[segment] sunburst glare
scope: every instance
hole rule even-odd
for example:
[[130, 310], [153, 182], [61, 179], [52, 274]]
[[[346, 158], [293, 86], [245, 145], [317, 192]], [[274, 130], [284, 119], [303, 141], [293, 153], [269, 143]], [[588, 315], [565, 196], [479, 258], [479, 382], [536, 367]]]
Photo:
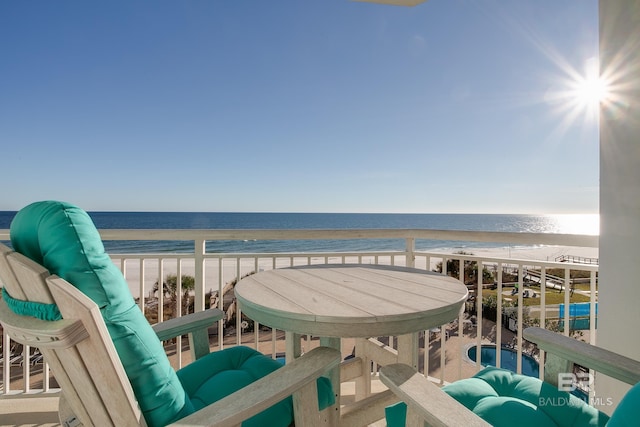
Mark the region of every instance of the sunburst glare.
[[598, 108], [600, 102], [606, 98], [608, 92], [606, 83], [602, 78], [596, 77], [587, 77], [576, 82], [575, 87], [573, 90], [576, 101], [576, 103], [584, 106], [589, 109], [594, 108]]
[[608, 84], [605, 79], [599, 75], [599, 64], [596, 59], [592, 59], [587, 62], [586, 73], [582, 76], [576, 73], [572, 73], [573, 80], [569, 86], [569, 91], [570, 101], [574, 104], [573, 108], [576, 108], [585, 112], [591, 117], [597, 119], [600, 105], [608, 96]]
[[598, 123], [600, 104], [606, 100], [609, 95], [608, 82], [599, 75], [599, 65], [597, 59], [590, 59], [586, 64], [584, 74], [564, 63], [562, 69], [564, 76], [559, 78], [559, 84], [545, 95], [546, 101], [555, 107], [556, 111], [562, 118], [561, 132], [565, 131], [577, 121], [581, 121], [585, 124]]
[[[551, 131], [553, 135], [562, 139], [573, 126], [579, 126], [587, 133], [592, 132], [594, 126], [598, 126], [599, 118], [600, 103], [604, 102], [610, 95], [608, 80], [601, 77], [598, 56], [598, 46], [595, 40], [585, 39], [578, 52], [564, 52], [559, 49], [562, 45], [547, 38], [536, 29], [531, 22], [524, 18], [507, 14], [497, 9], [491, 11], [500, 17], [510, 26], [514, 33], [528, 41], [542, 56], [546, 58], [548, 68], [540, 73], [540, 83], [546, 86], [542, 93], [538, 92], [532, 93], [529, 99], [523, 99], [523, 105], [543, 103], [553, 116], [552, 120], [557, 123], [556, 127]], [[580, 54], [584, 54], [580, 60]]]

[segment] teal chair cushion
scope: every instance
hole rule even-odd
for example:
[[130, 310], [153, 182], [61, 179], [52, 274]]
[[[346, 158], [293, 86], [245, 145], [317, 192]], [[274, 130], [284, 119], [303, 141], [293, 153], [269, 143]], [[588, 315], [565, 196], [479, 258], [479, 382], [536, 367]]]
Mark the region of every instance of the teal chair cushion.
[[[177, 373], [195, 409], [198, 410], [250, 384], [263, 376], [267, 373], [272, 372], [282, 366], [281, 362], [264, 356], [255, 350], [242, 346], [237, 346], [222, 351], [214, 352], [180, 369]], [[287, 427], [293, 418], [293, 399], [289, 397], [243, 423], [243, 427], [280, 426]], [[319, 404], [320, 410], [336, 402], [331, 384], [327, 378], [321, 377], [317, 381]]]
[[[127, 283], [104, 249], [100, 236], [88, 214], [76, 206], [64, 202], [47, 201], [34, 203], [19, 211], [12, 221], [10, 233], [14, 249], [71, 283], [92, 299], [98, 305], [147, 423], [151, 427], [162, 426], [181, 418], [233, 392], [280, 367], [280, 363], [246, 347], [236, 347], [209, 354], [177, 372], [171, 366], [160, 341], [132, 297]], [[289, 398], [244, 423], [245, 426], [288, 426], [292, 420], [292, 404]], [[318, 382], [321, 408], [333, 403], [334, 394], [327, 379], [321, 378]]]
[[51, 273], [59, 276], [71, 283], [93, 300], [99, 307], [109, 332], [145, 418], [149, 426], [161, 426], [193, 411], [193, 407], [166, 355], [163, 347], [133, 298], [124, 277], [105, 251], [100, 236], [88, 214], [78, 207], [63, 202], [47, 201], [32, 203], [18, 212], [11, 223], [10, 234], [13, 247], [16, 251], [45, 266]]
[[[611, 426], [608, 415], [588, 405], [579, 398], [535, 378], [517, 374], [510, 371], [493, 367], [487, 367], [473, 377], [457, 381], [441, 388], [445, 392], [493, 426], [498, 427], [510, 427], [515, 425], [519, 427], [582, 427]], [[401, 402], [386, 408], [385, 413], [388, 427], [405, 427], [406, 405]], [[637, 385], [635, 395], [631, 397], [627, 409], [630, 416], [621, 416], [620, 423], [614, 426], [628, 426], [637, 424], [637, 407], [640, 400], [640, 385]], [[611, 421], [616, 417], [617, 409]]]
[[398, 403], [385, 407], [385, 418], [387, 427], [405, 427], [406, 423], [406, 415], [407, 407], [404, 402], [398, 402]]
[[579, 398], [535, 378], [517, 374], [510, 371], [493, 367], [487, 367], [471, 378], [457, 381], [441, 388], [446, 392], [475, 413], [494, 426], [510, 426], [517, 422], [518, 427], [537, 427], [544, 426], [561, 427], [604, 426], [609, 419], [607, 415], [588, 405]]
[[640, 424], [640, 383], [636, 383], [625, 395], [614, 411], [606, 427], [620, 427], [631, 426]]

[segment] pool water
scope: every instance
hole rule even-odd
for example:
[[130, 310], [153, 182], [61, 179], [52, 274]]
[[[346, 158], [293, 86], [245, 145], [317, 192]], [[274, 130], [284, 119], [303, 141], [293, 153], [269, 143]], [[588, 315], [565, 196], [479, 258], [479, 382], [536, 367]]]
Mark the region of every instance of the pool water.
[[[513, 372], [516, 372], [517, 354], [515, 350], [508, 348], [501, 348], [501, 368], [507, 369]], [[537, 361], [528, 355], [522, 354], [522, 374], [534, 377], [539, 377], [539, 365]], [[481, 345], [481, 364], [485, 366], [489, 365], [496, 366], [496, 347], [493, 345]], [[467, 353], [470, 360], [476, 361], [477, 346], [473, 346], [468, 349]]]

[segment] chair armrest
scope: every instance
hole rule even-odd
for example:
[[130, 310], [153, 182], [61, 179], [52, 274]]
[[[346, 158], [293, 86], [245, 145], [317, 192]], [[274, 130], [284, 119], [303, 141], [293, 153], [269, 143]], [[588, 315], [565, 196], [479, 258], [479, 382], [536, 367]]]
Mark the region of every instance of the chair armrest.
[[380, 379], [391, 391], [408, 405], [408, 426], [409, 424], [409, 411], [412, 411], [429, 426], [463, 426], [468, 427], [483, 426], [491, 426], [481, 418], [457, 401], [408, 365], [402, 364], [392, 364], [380, 368]]
[[534, 343], [541, 349], [549, 353], [591, 369], [629, 384], [633, 385], [640, 381], [640, 362], [610, 351], [560, 334], [555, 332], [536, 327], [524, 329], [523, 337]]
[[89, 335], [81, 320], [74, 319], [63, 319], [55, 321], [51, 321], [41, 320], [33, 317], [20, 315], [13, 312], [4, 300], [0, 298], [0, 321], [6, 332], [10, 334], [11, 339], [22, 344], [42, 348], [68, 348], [89, 337]]
[[151, 326], [160, 340], [164, 341], [202, 329], [208, 328], [216, 322], [224, 317], [224, 313], [218, 309], [210, 309], [167, 320]]
[[[292, 362], [230, 395], [172, 424], [173, 427], [212, 426], [220, 427], [239, 426], [241, 422], [257, 414], [306, 386], [311, 388], [316, 401], [305, 401], [306, 405], [315, 405], [316, 412], [318, 408], [316, 380], [328, 370], [338, 365], [341, 358], [339, 351], [326, 347], [318, 347]], [[313, 425], [318, 425], [318, 421], [308, 420]]]

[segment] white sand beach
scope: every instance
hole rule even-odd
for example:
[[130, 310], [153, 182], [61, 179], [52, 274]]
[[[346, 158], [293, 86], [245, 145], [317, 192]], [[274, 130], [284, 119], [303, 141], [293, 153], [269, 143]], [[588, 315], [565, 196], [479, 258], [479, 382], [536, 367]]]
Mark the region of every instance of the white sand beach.
[[467, 251], [479, 256], [531, 260], [554, 261], [558, 256], [570, 256], [586, 258], [598, 258], [599, 249], [590, 247], [560, 246], [538, 246], [534, 247], [518, 247], [496, 248], [471, 249]]

